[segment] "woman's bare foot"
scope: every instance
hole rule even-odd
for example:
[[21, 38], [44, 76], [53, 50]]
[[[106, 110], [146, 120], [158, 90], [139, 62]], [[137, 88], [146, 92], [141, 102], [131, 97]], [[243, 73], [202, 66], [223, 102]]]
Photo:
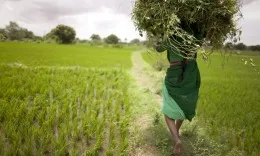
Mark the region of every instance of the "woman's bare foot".
[[176, 142], [174, 148], [174, 156], [180, 156], [181, 154], [181, 141], [179, 140], [177, 141]]

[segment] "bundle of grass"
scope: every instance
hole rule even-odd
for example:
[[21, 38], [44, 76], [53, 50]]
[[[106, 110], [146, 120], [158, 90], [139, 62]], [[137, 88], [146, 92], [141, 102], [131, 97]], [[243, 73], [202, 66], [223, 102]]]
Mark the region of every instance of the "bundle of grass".
[[200, 47], [205, 46], [219, 47], [222, 46], [224, 41], [228, 39], [235, 42], [239, 39], [241, 32], [236, 26], [237, 21], [242, 16], [240, 11], [241, 5], [240, 1], [236, 0], [165, 0], [136, 0], [134, 3], [132, 18], [142, 37], [144, 31], [150, 39], [151, 38], [167, 43], [162, 45], [167, 49], [167, 48], [186, 58], [193, 58]]

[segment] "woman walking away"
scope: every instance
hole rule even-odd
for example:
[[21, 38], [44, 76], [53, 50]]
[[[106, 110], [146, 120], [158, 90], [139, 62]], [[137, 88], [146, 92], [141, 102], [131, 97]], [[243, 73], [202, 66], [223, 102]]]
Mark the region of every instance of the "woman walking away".
[[[169, 67], [167, 70], [165, 79], [163, 85], [163, 99], [162, 112], [164, 113], [166, 122], [171, 133], [174, 143], [174, 153], [178, 156], [181, 152], [181, 141], [179, 137], [179, 131], [184, 120], [187, 119], [191, 121], [194, 116], [198, 99], [198, 95], [200, 86], [200, 75], [196, 60], [196, 56], [199, 49], [204, 47], [222, 48], [224, 41], [239, 41], [241, 32], [237, 27], [238, 20], [242, 17], [240, 9], [242, 4], [237, 0], [216, 1], [202, 0], [135, 0], [132, 15], [133, 21], [141, 36], [145, 33], [149, 39], [161, 41], [154, 48], [159, 52], [167, 51], [167, 56], [169, 63]], [[202, 55], [204, 59], [208, 59], [208, 53], [202, 50]]]
[[197, 65], [196, 58], [196, 54], [193, 59], [186, 59], [185, 57], [178, 55], [178, 53], [170, 48], [167, 48], [167, 41], [164, 41], [164, 43], [158, 44], [155, 47], [156, 51], [159, 52], [167, 51], [167, 56], [169, 63], [169, 67], [167, 70], [165, 79], [163, 83], [163, 99], [162, 112], [164, 113], [166, 122], [169, 129], [171, 133], [173, 142], [174, 149], [174, 153], [176, 156], [180, 155], [181, 151], [181, 142], [179, 132], [182, 124], [185, 119], [191, 120], [195, 115], [195, 111], [197, 103], [199, 90], [200, 86], [200, 73]]

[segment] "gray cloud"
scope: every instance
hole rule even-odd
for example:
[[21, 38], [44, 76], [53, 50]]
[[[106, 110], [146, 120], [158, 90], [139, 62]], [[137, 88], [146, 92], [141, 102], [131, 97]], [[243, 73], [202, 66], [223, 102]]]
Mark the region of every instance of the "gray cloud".
[[73, 5], [72, 1], [65, 0], [64, 2], [59, 1], [61, 0], [51, 2], [50, 0], [44, 1], [34, 0], [33, 3], [30, 4], [30, 9], [21, 11], [21, 15], [25, 20], [37, 22], [37, 20], [49, 21], [53, 21], [58, 19], [59, 17], [66, 16], [70, 16], [84, 13], [88, 12], [89, 9], [90, 11], [91, 6], [86, 4], [81, 0], [79, 0], [79, 4], [75, 5]]
[[[134, 37], [134, 28], [130, 19], [130, 15], [132, 8], [132, 0], [0, 0], [0, 27], [7, 25], [9, 21], [17, 21], [22, 26], [34, 31], [37, 34], [42, 35], [48, 32], [52, 28], [61, 23], [73, 26], [77, 31], [79, 35], [85, 38], [85, 36], [90, 36], [94, 32], [103, 34], [105, 36], [111, 33], [117, 32], [119, 34], [128, 34], [128, 36]], [[244, 14], [244, 18], [242, 22], [243, 33], [242, 38], [243, 42], [250, 44], [254, 44], [259, 43], [259, 32], [257, 28], [260, 22], [260, 18], [258, 17], [260, 8], [260, 0], [241, 0], [243, 4], [242, 13]], [[109, 8], [108, 14], [103, 8]]]
[[22, 1], [20, 0], [3, 0], [6, 1]]
[[[131, 13], [132, 7], [131, 0], [95, 0], [93, 3], [93, 0], [54, 0], [56, 1], [50, 0], [0, 0], [0, 2], [3, 4], [2, 7], [6, 5], [13, 8], [16, 12], [18, 12], [20, 16], [18, 17], [17, 18], [26, 22], [30, 22], [48, 21], [52, 21], [56, 20], [60, 17], [65, 16], [71, 16], [96, 11], [102, 7], [106, 7], [111, 9], [115, 11], [116, 13], [129, 14]], [[0, 9], [2, 9], [1, 7], [0, 5]]]
[[[119, 32], [119, 30], [114, 31], [118, 24], [123, 25], [121, 21], [125, 21], [125, 19], [128, 19], [132, 9], [132, 5], [131, 0], [54, 0], [0, 0], [0, 27], [3, 27], [8, 24], [9, 21], [16, 21], [20, 25], [34, 31], [36, 34], [43, 35], [58, 24], [66, 24], [72, 26], [77, 29], [80, 35], [88, 33], [85, 27], [94, 31], [101, 32], [105, 35], [107, 35], [106, 31], [107, 32]], [[128, 25], [122, 27], [132, 29], [132, 23], [128, 23]], [[133, 31], [129, 30], [128, 32], [134, 32], [134, 28]], [[125, 24], [130, 21], [128, 21], [123, 24]]]
[[251, 3], [257, 0], [242, 0], [243, 5], [246, 5]]
[[[76, 15], [83, 14], [99, 10], [102, 7], [106, 7], [111, 9], [115, 12], [127, 15], [130, 15], [132, 8], [132, 0], [76, 0], [1, 0], [0, 9], [1, 11], [1, 3], [3, 6], [7, 5], [17, 12], [17, 19], [28, 23], [33, 22], [31, 23], [38, 22], [47, 22], [54, 21], [59, 19], [59, 17]], [[242, 0], [243, 4], [246, 5], [256, 0]]]

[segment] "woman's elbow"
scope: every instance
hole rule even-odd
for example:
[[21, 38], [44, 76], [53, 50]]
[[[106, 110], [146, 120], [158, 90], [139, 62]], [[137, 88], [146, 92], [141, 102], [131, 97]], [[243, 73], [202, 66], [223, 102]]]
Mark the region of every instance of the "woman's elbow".
[[167, 49], [165, 49], [161, 46], [156, 46], [154, 47], [157, 52], [163, 52]]

